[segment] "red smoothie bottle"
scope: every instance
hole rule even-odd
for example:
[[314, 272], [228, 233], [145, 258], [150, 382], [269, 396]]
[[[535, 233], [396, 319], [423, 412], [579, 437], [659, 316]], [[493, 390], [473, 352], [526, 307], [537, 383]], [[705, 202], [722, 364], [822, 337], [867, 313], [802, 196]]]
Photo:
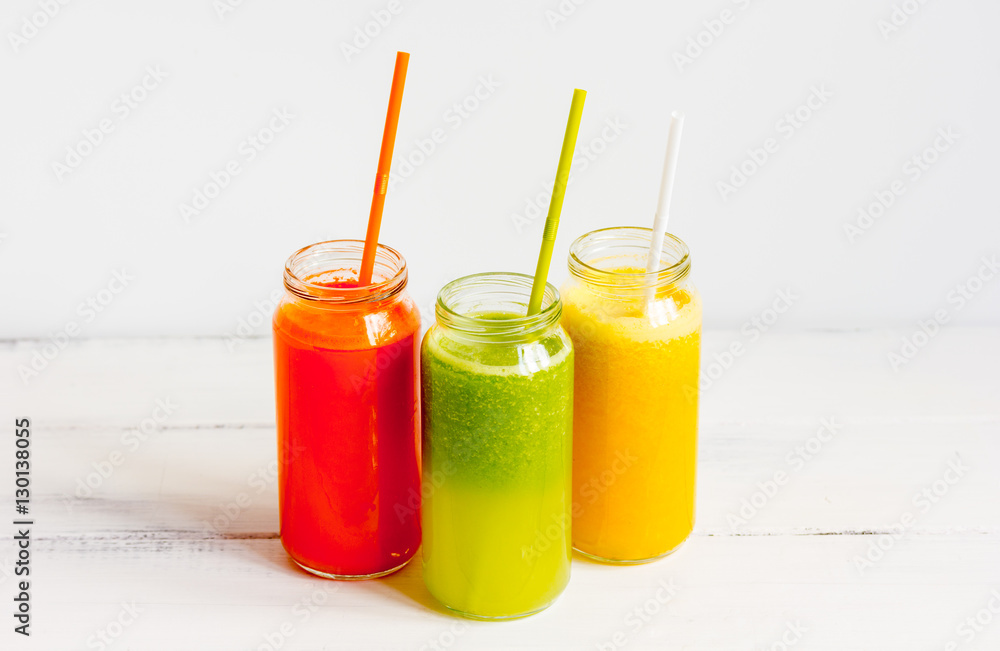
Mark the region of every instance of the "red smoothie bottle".
[[273, 317], [276, 383], [281, 537], [284, 548], [296, 563], [314, 574], [337, 579], [362, 579], [385, 575], [399, 569], [410, 560], [420, 545], [420, 488], [418, 366], [419, 311], [406, 292], [407, 272], [404, 259], [391, 248], [378, 245], [372, 283], [358, 287], [357, 278], [364, 241], [339, 240], [315, 244], [298, 251], [287, 260], [284, 273], [285, 295]]

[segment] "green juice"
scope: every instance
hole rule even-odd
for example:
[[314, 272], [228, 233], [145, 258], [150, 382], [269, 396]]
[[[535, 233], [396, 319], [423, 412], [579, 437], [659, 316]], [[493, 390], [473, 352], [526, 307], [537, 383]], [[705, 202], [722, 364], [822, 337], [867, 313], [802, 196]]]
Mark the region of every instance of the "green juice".
[[[422, 346], [424, 504], [423, 509], [423, 557], [425, 582], [430, 592], [446, 606], [463, 614], [483, 618], [505, 618], [527, 615], [547, 607], [568, 583], [571, 551], [571, 497], [573, 354], [570, 342], [559, 326], [532, 341], [516, 343], [481, 343], [450, 337], [445, 329], [434, 327], [427, 333]], [[505, 314], [482, 314], [476, 319], [504, 319]]]

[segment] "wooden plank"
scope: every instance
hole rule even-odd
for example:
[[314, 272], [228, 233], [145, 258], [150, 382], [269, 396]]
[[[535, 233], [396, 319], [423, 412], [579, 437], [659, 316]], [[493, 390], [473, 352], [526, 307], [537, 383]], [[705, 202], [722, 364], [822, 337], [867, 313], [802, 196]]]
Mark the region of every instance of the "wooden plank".
[[[1000, 501], [982, 498], [996, 493], [996, 468], [1000, 467], [1000, 439], [990, 424], [846, 424], [825, 444], [817, 436], [818, 423], [806, 428], [793, 425], [715, 425], [702, 427], [698, 479], [698, 530], [706, 534], [739, 533], [753, 534], [882, 531], [897, 523], [905, 512], [915, 515], [910, 532], [1000, 532]], [[34, 436], [36, 514], [55, 533], [133, 530], [201, 531], [207, 538], [219, 533], [256, 533], [277, 531], [276, 444], [273, 428], [169, 428], [152, 433], [145, 442], [120, 429], [36, 429]], [[0, 495], [12, 496], [13, 485], [0, 484]], [[968, 469], [959, 477], [949, 466]], [[784, 473], [784, 484], [775, 483], [776, 473]]]
[[[892, 332], [765, 334], [703, 392], [697, 532], [679, 553], [658, 563], [639, 567], [608, 567], [577, 559], [570, 587], [553, 608], [535, 617], [505, 624], [482, 624], [449, 617], [425, 593], [417, 564], [386, 580], [356, 584], [321, 581], [293, 567], [278, 541], [269, 340], [247, 340], [230, 353], [221, 339], [74, 342], [25, 386], [14, 373], [0, 378], [4, 417], [30, 415], [34, 420], [34, 645], [38, 648], [99, 648], [95, 632], [115, 633], [124, 601], [142, 610], [110, 648], [370, 649], [385, 648], [623, 648], [636, 648], [701, 649], [778, 648], [790, 625], [807, 629], [791, 649], [943, 648], [951, 640], [966, 650], [1000, 645], [1000, 622], [986, 609], [1000, 585], [1000, 503], [995, 498], [1000, 439], [1000, 329], [950, 329], [896, 373], [885, 358], [902, 336]], [[0, 528], [0, 584], [12, 591], [13, 531]], [[739, 334], [707, 333], [703, 368], [709, 371]], [[39, 342], [0, 343], [0, 358], [10, 370], [29, 358]], [[663, 579], [677, 584], [676, 594], [664, 605], [656, 600]], [[745, 523], [733, 523], [745, 500], [762, 504]], [[961, 622], [976, 615], [990, 620], [979, 633]], [[165, 408], [172, 412], [157, 423], [146, 421]], [[772, 487], [776, 472], [784, 472], [788, 481]], [[642, 617], [629, 611], [645, 607], [657, 612]], [[10, 499], [13, 488], [3, 482], [0, 495]]]
[[[951, 328], [943, 330], [911, 361], [894, 372], [887, 358], [907, 332], [877, 331], [850, 333], [827, 332], [796, 334], [765, 333], [755, 342], [737, 332], [714, 331], [704, 334], [703, 376], [719, 375], [719, 379], [706, 382], [701, 408], [702, 423], [795, 423], [809, 427], [822, 416], [835, 414], [855, 422], [986, 422], [996, 424], [1000, 419], [997, 398], [1000, 394], [1000, 328]], [[68, 427], [89, 425], [131, 427], [150, 415], [157, 399], [170, 399], [179, 407], [169, 420], [170, 425], [266, 425], [274, 422], [271, 346], [269, 338], [247, 339], [230, 351], [224, 339], [74, 340], [26, 384], [18, 377], [17, 367], [28, 364], [43, 342], [21, 341], [0, 343], [0, 361], [9, 373], [0, 376], [0, 394], [10, 397], [9, 409], [31, 414], [46, 425]], [[744, 354], [734, 358], [725, 371], [716, 357], [736, 342], [744, 344]]]
[[[291, 566], [277, 540], [154, 541], [116, 540], [111, 545], [89, 539], [40, 541], [36, 548], [34, 648], [87, 648], [88, 638], [114, 620], [125, 603], [134, 602], [141, 612], [116, 642], [114, 648], [169, 649], [263, 649], [286, 626], [282, 649], [376, 649], [467, 648], [605, 649], [621, 633], [630, 648], [687, 649], [771, 649], [795, 623], [805, 628], [799, 649], [942, 649], [963, 619], [986, 607], [1000, 583], [997, 536], [918, 536], [890, 550], [879, 565], [860, 576], [849, 560], [872, 536], [833, 536], [697, 537], [674, 556], [649, 566], [611, 567], [576, 561], [568, 589], [552, 608], [532, 618], [501, 624], [470, 622], [447, 616], [424, 590], [417, 564], [380, 582], [342, 583], [319, 580]], [[966, 649], [991, 649], [1000, 644], [1000, 622], [992, 622]], [[669, 601], [660, 582], [677, 586]]]

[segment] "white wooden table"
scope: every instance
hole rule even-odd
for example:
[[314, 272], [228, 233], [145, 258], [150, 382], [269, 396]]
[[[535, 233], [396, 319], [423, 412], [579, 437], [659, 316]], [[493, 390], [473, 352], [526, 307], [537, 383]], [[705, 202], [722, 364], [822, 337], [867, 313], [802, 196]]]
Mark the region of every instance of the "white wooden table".
[[[457, 620], [435, 605], [422, 585], [419, 562], [384, 580], [354, 583], [327, 582], [298, 571], [284, 555], [278, 537], [270, 339], [247, 339], [230, 352], [222, 339], [165, 339], [74, 342], [25, 386], [15, 373], [42, 341], [0, 343], [2, 408], [8, 432], [0, 468], [0, 493], [10, 518], [0, 519], [0, 576], [4, 604], [1, 649], [458, 649], [522, 647], [544, 649], [948, 649], [1000, 649], [1000, 329], [949, 329], [942, 332], [898, 373], [891, 370], [886, 353], [898, 347], [902, 332], [765, 334], [702, 394], [697, 531], [679, 553], [656, 564], [613, 568], [575, 559], [570, 587], [552, 608], [532, 618], [499, 624]], [[32, 636], [26, 639], [12, 632], [14, 537], [13, 418], [32, 418]], [[703, 369], [739, 334], [706, 333]], [[146, 422], [146, 441], [131, 430], [157, 415], [172, 411], [160, 423]], [[834, 422], [833, 435], [816, 436], [825, 420]], [[768, 486], [777, 471], [787, 475], [783, 486]]]

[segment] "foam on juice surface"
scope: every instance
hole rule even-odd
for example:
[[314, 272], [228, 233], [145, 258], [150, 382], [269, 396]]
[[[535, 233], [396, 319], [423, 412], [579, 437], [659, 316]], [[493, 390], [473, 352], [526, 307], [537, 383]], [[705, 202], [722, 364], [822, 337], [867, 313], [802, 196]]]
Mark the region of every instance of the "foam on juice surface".
[[[524, 343], [501, 347], [473, 341], [465, 342], [442, 336], [428, 336], [424, 344], [433, 356], [466, 373], [473, 375], [529, 375], [562, 364], [571, 351], [558, 336], [550, 335]], [[498, 321], [521, 316], [506, 313], [490, 312], [488, 313], [467, 315], [481, 319]]]
[[[701, 300], [698, 296], [684, 290], [658, 289], [655, 303], [650, 307], [645, 304], [644, 291], [640, 289], [618, 290], [611, 288], [607, 293], [615, 292], [615, 299], [605, 295], [599, 295], [581, 283], [564, 292], [564, 322], [577, 323], [589, 322], [593, 328], [606, 329], [609, 336], [620, 337], [637, 342], [661, 342], [665, 339], [684, 337], [700, 329], [702, 314]], [[631, 267], [613, 269], [615, 273], [639, 274], [641, 270]]]

